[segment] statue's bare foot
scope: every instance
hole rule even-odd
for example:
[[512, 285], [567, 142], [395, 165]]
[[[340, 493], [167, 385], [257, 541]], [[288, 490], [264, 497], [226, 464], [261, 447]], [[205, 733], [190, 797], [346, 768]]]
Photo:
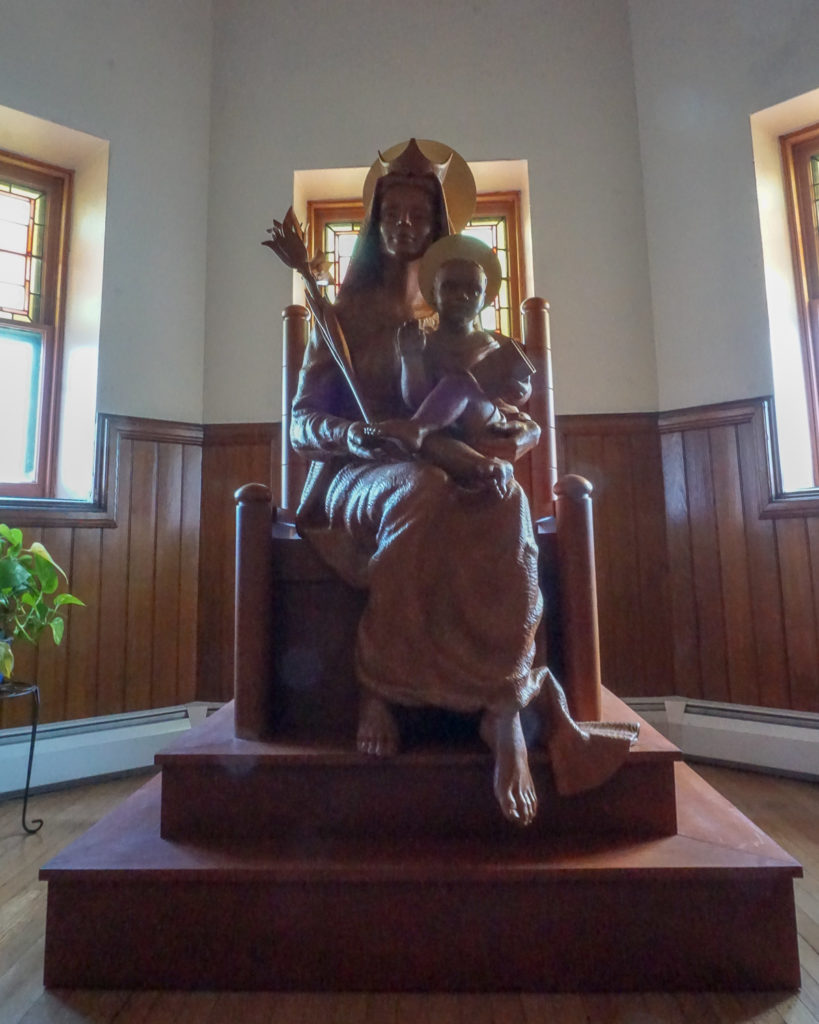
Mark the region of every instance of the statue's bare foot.
[[639, 730], [637, 723], [578, 723], [571, 717], [563, 690], [551, 674], [547, 672], [541, 691], [535, 701], [544, 718], [545, 732], [545, 745], [548, 751], [557, 790], [562, 795], [567, 796], [597, 787], [609, 779], [623, 764]]
[[475, 479], [483, 487], [494, 491], [498, 498], [506, 498], [514, 478], [514, 469], [508, 461], [496, 458], [483, 458], [475, 465]]
[[376, 756], [391, 756], [397, 753], [399, 746], [399, 735], [397, 723], [386, 701], [371, 691], [362, 688], [359, 703], [359, 716], [357, 736], [357, 748], [359, 752]]
[[537, 797], [529, 768], [527, 750], [518, 713], [500, 714], [486, 711], [481, 720], [480, 735], [495, 755], [494, 791], [502, 812], [507, 819], [524, 827], [533, 821], [537, 810]]

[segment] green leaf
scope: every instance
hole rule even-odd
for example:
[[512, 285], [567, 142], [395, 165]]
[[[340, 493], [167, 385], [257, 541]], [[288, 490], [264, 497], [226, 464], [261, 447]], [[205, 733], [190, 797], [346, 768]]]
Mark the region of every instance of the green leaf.
[[10, 555], [0, 558], [0, 591], [10, 590], [11, 591], [16, 591], [27, 587], [30, 579], [30, 574], [25, 567]]
[[82, 600], [75, 596], [67, 593], [64, 593], [56, 596], [53, 603], [55, 608], [65, 605], [72, 605], [85, 606], [85, 604]]
[[4, 538], [13, 547], [18, 548], [22, 546], [23, 535], [21, 530], [16, 528], [11, 528], [4, 524], [0, 523], [0, 537]]
[[34, 555], [46, 560], [67, 580], [67, 577], [63, 569], [57, 564], [44, 546], [39, 542], [33, 542], [28, 550]]
[[57, 589], [59, 585], [59, 577], [54, 564], [50, 558], [43, 557], [39, 552], [33, 551], [35, 567], [35, 574], [41, 583], [44, 593], [49, 594], [54, 593]]
[[0, 676], [10, 678], [13, 670], [14, 658], [11, 646], [8, 642], [0, 640]]
[[62, 639], [64, 630], [64, 624], [63, 620], [59, 618], [55, 618], [49, 623], [55, 644], [59, 645]]

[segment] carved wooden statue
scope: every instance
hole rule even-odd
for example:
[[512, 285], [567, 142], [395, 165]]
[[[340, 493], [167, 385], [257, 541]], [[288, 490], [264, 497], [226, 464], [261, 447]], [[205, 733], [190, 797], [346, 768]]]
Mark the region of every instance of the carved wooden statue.
[[[445, 164], [433, 163], [412, 139], [393, 160], [375, 163], [368, 180], [372, 194], [354, 254], [334, 308], [323, 301], [297, 245], [287, 252], [293, 221], [278, 226], [269, 245], [305, 275], [317, 327], [307, 349], [290, 420], [291, 445], [312, 463], [296, 517], [299, 532], [343, 579], [369, 593], [356, 638], [355, 669], [360, 692], [357, 744], [360, 752], [386, 758], [398, 752], [399, 736], [392, 707], [428, 705], [481, 715], [480, 734], [495, 756], [494, 789], [503, 815], [523, 825], [533, 820], [537, 806], [520, 718], [521, 708], [534, 706], [541, 722], [540, 741], [548, 748], [559, 792], [570, 793], [602, 783], [621, 764], [636, 733], [630, 725], [576, 724], [555, 677], [535, 660], [535, 634], [544, 608], [538, 586], [538, 554], [528, 502], [513, 474], [512, 464], [539, 441], [539, 426], [514, 404], [528, 398], [528, 377], [512, 359], [500, 380], [484, 360], [512, 341], [472, 331], [493, 275], [490, 259], [449, 241], [443, 245], [445, 259], [428, 260], [419, 282], [424, 255], [465, 225], [470, 209], [454, 223], [450, 209], [462, 199], [468, 166], [453, 152]], [[434, 312], [424, 294], [436, 304], [439, 324], [432, 330]]]

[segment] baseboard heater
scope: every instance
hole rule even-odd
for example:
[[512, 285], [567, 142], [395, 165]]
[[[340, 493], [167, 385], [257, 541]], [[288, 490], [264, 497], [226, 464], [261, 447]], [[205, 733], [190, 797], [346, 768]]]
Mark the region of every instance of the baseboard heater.
[[811, 779], [819, 779], [819, 714], [676, 697], [641, 698], [623, 698], [631, 708], [678, 746], [686, 757], [692, 760], [702, 760]]
[[[38, 728], [31, 782], [32, 790], [52, 788], [64, 784], [146, 768], [153, 764], [154, 755], [169, 744], [177, 736], [204, 718], [214, 706], [203, 701], [186, 705], [79, 720], [43, 724]], [[0, 799], [21, 795], [24, 788], [30, 736], [30, 727], [0, 730]]]

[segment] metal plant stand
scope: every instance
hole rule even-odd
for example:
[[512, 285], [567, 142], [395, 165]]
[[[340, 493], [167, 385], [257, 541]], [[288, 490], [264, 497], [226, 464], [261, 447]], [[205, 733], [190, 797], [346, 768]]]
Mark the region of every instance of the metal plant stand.
[[43, 825], [43, 819], [34, 819], [29, 826], [26, 819], [33, 759], [39, 716], [39, 689], [36, 684], [7, 682], [0, 683], [0, 700], [20, 697], [31, 696], [31, 733], [22, 814], [22, 826], [25, 832], [32, 834], [36, 833]]

